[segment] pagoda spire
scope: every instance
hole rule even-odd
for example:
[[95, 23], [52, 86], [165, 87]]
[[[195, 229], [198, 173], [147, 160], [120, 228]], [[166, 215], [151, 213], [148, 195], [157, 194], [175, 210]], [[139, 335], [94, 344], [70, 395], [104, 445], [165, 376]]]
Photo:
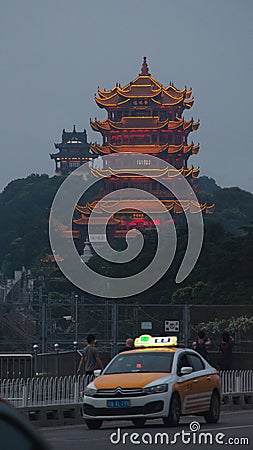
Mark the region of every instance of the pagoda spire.
[[148, 65], [146, 59], [148, 58], [144, 57], [143, 58], [143, 64], [142, 64], [140, 76], [142, 75], [146, 76], [144, 75], [150, 75]]

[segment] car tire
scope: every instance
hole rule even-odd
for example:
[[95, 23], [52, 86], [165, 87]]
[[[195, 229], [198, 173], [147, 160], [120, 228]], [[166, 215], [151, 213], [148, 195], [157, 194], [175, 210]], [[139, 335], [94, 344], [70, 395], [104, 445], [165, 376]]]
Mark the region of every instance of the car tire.
[[217, 423], [219, 419], [220, 415], [220, 398], [218, 392], [214, 391], [211, 398], [210, 408], [208, 412], [204, 414], [204, 417], [207, 423]]
[[97, 419], [86, 419], [85, 421], [88, 428], [92, 430], [94, 430], [98, 429], [102, 426], [103, 420]]
[[135, 418], [137, 419], [132, 419], [132, 422], [135, 427], [141, 427], [145, 425], [146, 421], [146, 419], [144, 418]]
[[179, 395], [175, 394], [173, 394], [171, 399], [169, 413], [168, 417], [163, 418], [164, 425], [171, 427], [174, 426], [178, 426], [179, 424], [181, 413], [181, 405]]

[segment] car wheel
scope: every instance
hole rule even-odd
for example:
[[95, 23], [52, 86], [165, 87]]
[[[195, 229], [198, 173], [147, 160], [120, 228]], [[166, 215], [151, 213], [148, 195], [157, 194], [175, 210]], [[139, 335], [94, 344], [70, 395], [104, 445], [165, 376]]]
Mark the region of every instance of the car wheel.
[[141, 427], [145, 425], [146, 419], [144, 418], [135, 418], [137, 419], [132, 419], [132, 421], [133, 425], [137, 427]]
[[168, 417], [163, 418], [163, 421], [166, 426], [178, 426], [180, 419], [181, 412], [181, 408], [180, 399], [178, 395], [174, 394], [173, 395], [171, 399], [169, 413]]
[[210, 409], [206, 414], [205, 412], [204, 417], [207, 423], [217, 423], [219, 419], [220, 415], [220, 398], [217, 392], [213, 392], [211, 399]]
[[88, 428], [93, 430], [98, 429], [100, 428], [103, 422], [103, 420], [95, 419], [86, 419], [86, 424]]

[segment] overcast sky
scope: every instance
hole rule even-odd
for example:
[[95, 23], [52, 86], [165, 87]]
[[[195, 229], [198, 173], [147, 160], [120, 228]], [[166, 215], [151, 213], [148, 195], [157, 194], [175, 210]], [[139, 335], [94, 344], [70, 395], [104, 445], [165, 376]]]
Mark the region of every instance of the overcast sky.
[[89, 117], [103, 119], [107, 116], [105, 111], [98, 108], [93, 99], [98, 86], [109, 89], [118, 81], [122, 86], [135, 78], [140, 71], [143, 56], [147, 56], [151, 74], [160, 82], [167, 86], [171, 79], [177, 88], [192, 87], [196, 105], [184, 116], [202, 120], [199, 132], [191, 133], [190, 139], [201, 143], [199, 155], [190, 158], [190, 164], [201, 167], [201, 174], [213, 177], [220, 186], [237, 186], [253, 192], [252, 161], [252, 110], [253, 0], [92, 0], [2, 0], [0, 23], [1, 76], [0, 93], [0, 132], [1, 144], [0, 191], [13, 179], [24, 177], [31, 173], [54, 173], [54, 163], [50, 160], [49, 153], [54, 151], [54, 142], [60, 142], [62, 129], [70, 130], [75, 123], [78, 130], [87, 129], [89, 141], [100, 140], [99, 135], [90, 130]]

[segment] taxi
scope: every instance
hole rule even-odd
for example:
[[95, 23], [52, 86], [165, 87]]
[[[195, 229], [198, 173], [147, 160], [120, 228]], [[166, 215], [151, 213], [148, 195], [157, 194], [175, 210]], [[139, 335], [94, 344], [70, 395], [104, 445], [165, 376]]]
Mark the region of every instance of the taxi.
[[143, 426], [147, 420], [161, 418], [166, 426], [178, 426], [181, 416], [190, 415], [202, 415], [209, 424], [218, 422], [220, 414], [221, 394], [220, 379], [217, 370], [210, 365], [203, 357], [193, 350], [177, 347], [177, 340], [176, 336], [168, 337], [154, 337], [147, 335], [143, 335], [135, 340], [135, 349], [123, 352], [114, 357], [99, 376], [85, 387], [83, 399], [83, 416], [89, 429], [96, 429], [100, 428], [104, 420], [131, 420], [135, 426]]

